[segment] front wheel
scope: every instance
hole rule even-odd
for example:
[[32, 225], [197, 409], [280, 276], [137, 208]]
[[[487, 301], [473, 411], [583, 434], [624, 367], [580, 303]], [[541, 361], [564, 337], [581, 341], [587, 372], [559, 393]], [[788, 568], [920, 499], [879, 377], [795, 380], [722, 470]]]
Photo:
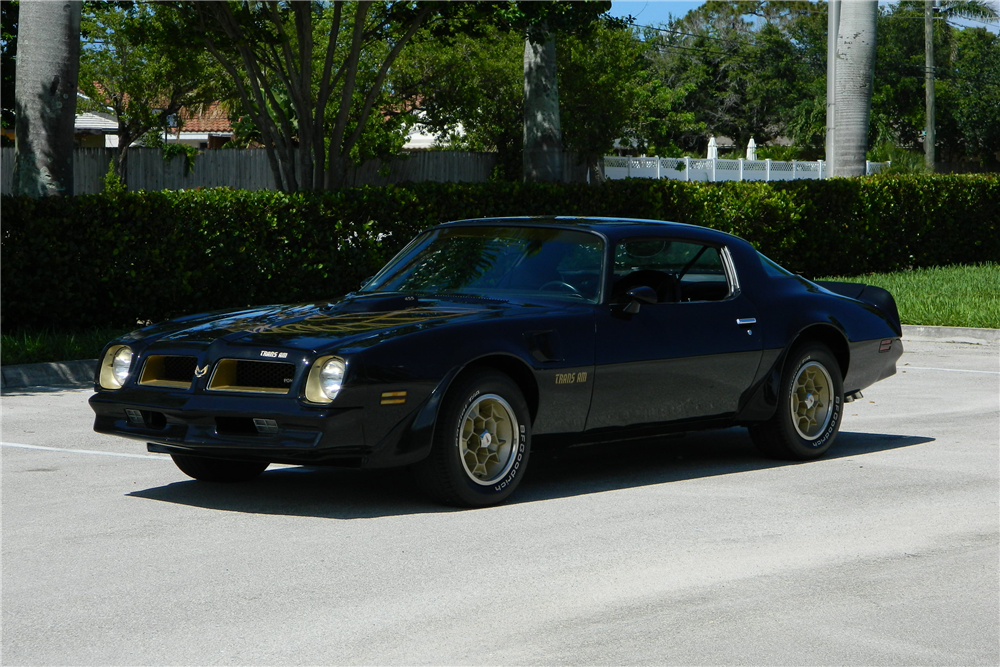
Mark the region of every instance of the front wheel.
[[530, 415], [521, 391], [509, 377], [496, 371], [482, 371], [460, 379], [449, 391], [436, 423], [434, 439], [430, 455], [412, 468], [416, 482], [430, 497], [446, 504], [468, 507], [483, 507], [497, 504], [505, 500], [522, 480], [530, 450]]
[[838, 432], [841, 423], [843, 404], [843, 383], [840, 367], [829, 348], [819, 343], [808, 343], [793, 350], [783, 371], [777, 409], [769, 421], [749, 427], [750, 435], [757, 448], [765, 455], [786, 460], [808, 460], [820, 457], [830, 448]]
[[196, 480], [214, 482], [237, 482], [248, 481], [257, 477], [270, 465], [266, 462], [224, 460], [183, 455], [171, 454], [171, 457], [178, 468], [183, 472]]

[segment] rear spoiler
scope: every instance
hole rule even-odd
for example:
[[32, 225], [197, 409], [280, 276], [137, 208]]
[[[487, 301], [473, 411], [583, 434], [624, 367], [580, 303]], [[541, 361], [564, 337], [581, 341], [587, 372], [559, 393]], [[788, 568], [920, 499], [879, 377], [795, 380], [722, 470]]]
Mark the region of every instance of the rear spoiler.
[[858, 283], [823, 281], [811, 281], [816, 284], [834, 293], [851, 298], [876, 306], [885, 316], [897, 335], [902, 336], [900, 319], [895, 301], [891, 293], [884, 289], [875, 286]]

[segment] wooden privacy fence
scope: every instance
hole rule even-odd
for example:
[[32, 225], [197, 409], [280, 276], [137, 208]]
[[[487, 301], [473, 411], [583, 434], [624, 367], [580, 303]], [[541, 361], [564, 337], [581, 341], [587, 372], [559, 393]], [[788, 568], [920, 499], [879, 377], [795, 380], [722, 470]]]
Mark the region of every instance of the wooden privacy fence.
[[[614, 156], [605, 156], [604, 161], [604, 176], [610, 180], [629, 178], [665, 178], [690, 181], [767, 181], [813, 179], [822, 179], [828, 177], [825, 162], [758, 160], [704, 158], [674, 158]], [[866, 162], [866, 171], [868, 175], [879, 172], [891, 163]]]
[[[168, 163], [163, 158], [160, 149], [133, 148], [128, 151], [127, 179], [129, 190], [171, 190], [218, 187], [253, 190], [269, 190], [276, 189], [265, 151], [261, 149], [232, 149], [203, 151], [197, 155], [192, 170], [186, 172], [184, 156], [176, 157]], [[351, 186], [369, 185], [376, 186], [407, 182], [427, 181], [446, 182], [484, 182], [489, 180], [497, 161], [496, 154], [455, 151], [422, 151], [398, 157], [387, 163], [375, 160], [348, 171], [347, 184]], [[74, 150], [74, 194], [90, 194], [100, 192], [115, 150], [104, 148], [82, 148]], [[3, 147], [0, 158], [0, 193], [12, 194], [13, 147]]]

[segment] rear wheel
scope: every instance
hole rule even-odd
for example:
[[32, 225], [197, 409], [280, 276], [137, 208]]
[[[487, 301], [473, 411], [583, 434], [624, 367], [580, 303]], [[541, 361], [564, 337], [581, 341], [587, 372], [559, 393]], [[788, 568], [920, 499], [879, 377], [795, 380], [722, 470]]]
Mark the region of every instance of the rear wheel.
[[771, 419], [766, 422], [750, 427], [750, 435], [758, 449], [767, 456], [790, 460], [807, 460], [820, 457], [829, 449], [838, 433], [842, 417], [843, 397], [843, 383], [839, 365], [827, 346], [817, 343], [808, 343], [793, 350], [783, 373], [777, 409]]
[[432, 449], [428, 458], [415, 465], [413, 471], [417, 484], [431, 497], [446, 504], [469, 507], [481, 507], [501, 503], [513, 492], [523, 476], [530, 450], [530, 417], [526, 403], [518, 387], [507, 375], [494, 371], [482, 371], [462, 379], [450, 389], [437, 421]]
[[193, 456], [171, 454], [171, 457], [178, 468], [183, 472], [196, 480], [214, 482], [238, 482], [247, 481], [257, 477], [270, 465], [266, 462], [240, 461], [206, 458]]

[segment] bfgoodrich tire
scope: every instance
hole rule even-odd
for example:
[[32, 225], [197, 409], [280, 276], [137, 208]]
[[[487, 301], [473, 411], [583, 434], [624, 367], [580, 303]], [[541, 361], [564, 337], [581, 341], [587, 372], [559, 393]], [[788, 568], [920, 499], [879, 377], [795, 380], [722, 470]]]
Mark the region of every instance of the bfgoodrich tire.
[[270, 465], [266, 462], [238, 461], [217, 459], [171, 454], [172, 459], [178, 468], [187, 475], [197, 480], [212, 482], [238, 482], [247, 481], [258, 476]]
[[509, 377], [499, 372], [486, 370], [461, 378], [449, 391], [438, 417], [431, 454], [413, 467], [415, 481], [428, 496], [442, 503], [465, 507], [483, 507], [501, 503], [511, 495], [522, 479], [530, 452], [530, 415], [521, 391]]
[[843, 410], [843, 382], [840, 367], [829, 348], [819, 343], [808, 343], [793, 349], [783, 372], [777, 410], [769, 421], [749, 427], [750, 435], [757, 448], [766, 456], [789, 460], [810, 460], [822, 456], [832, 444], [840, 428]]

